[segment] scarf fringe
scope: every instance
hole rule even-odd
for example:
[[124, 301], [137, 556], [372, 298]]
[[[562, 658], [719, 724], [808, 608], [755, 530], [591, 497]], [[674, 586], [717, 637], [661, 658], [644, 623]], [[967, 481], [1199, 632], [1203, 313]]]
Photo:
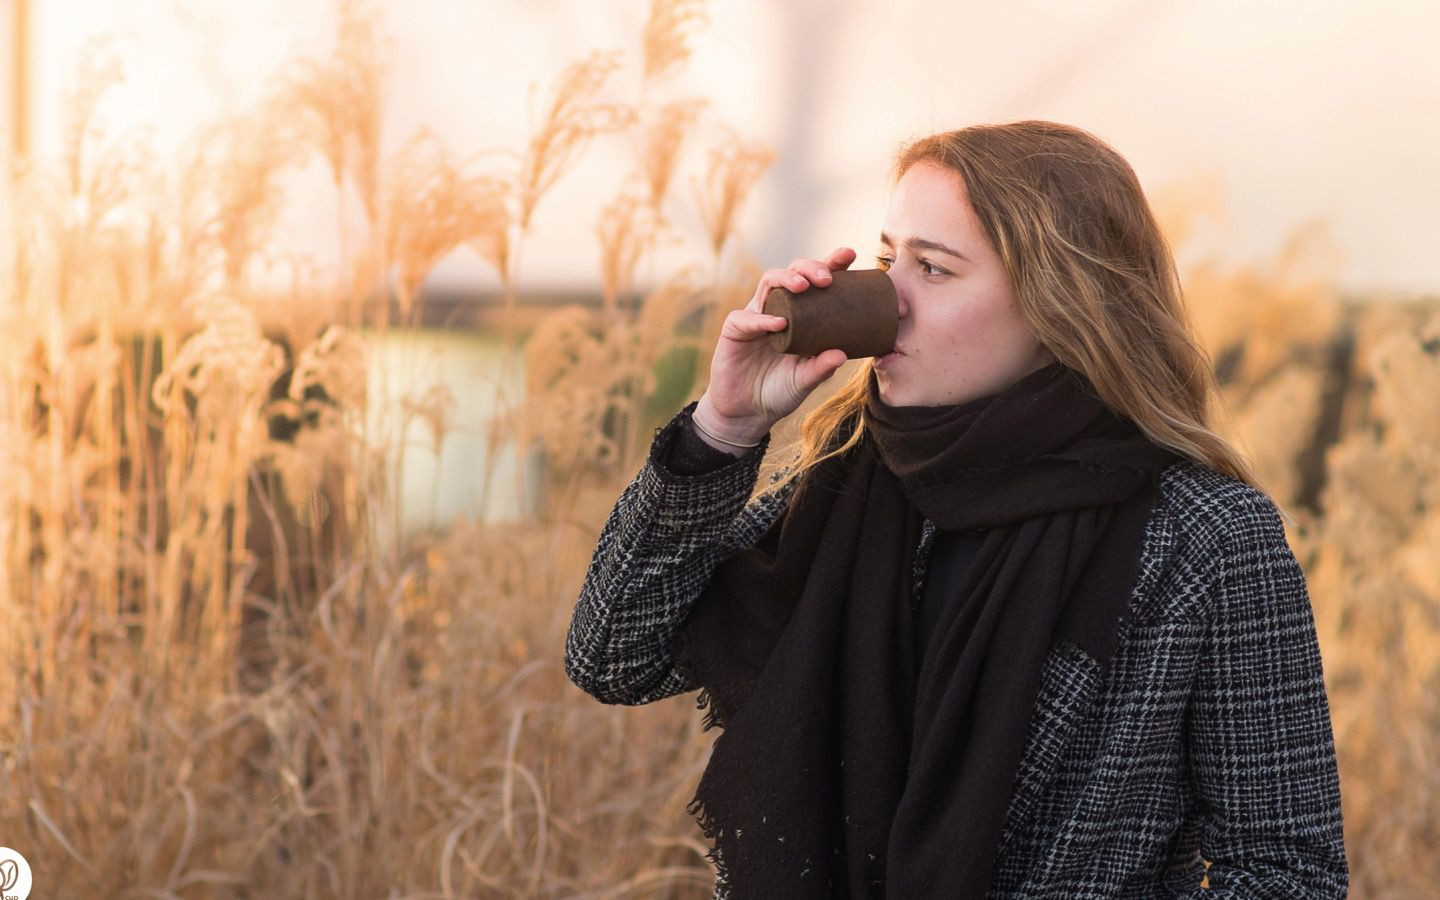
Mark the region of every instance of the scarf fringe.
[[714, 703], [714, 699], [709, 688], [702, 688], [696, 698], [697, 709], [705, 712], [702, 722], [702, 733], [715, 728], [724, 729], [724, 723], [720, 714]]
[[730, 874], [720, 850], [720, 839], [725, 831], [708, 811], [698, 795], [687, 806], [687, 812], [695, 817], [705, 837], [711, 841], [711, 848], [704, 856], [710, 862], [716, 873], [715, 898], [728, 897], [731, 884]]
[[[702, 722], [702, 733], [717, 728], [724, 730], [728, 716], [721, 712], [720, 706], [730, 707], [729, 703], [717, 702], [716, 691], [726, 692], [724, 688], [718, 685], [706, 685], [701, 687], [696, 699], [696, 708], [705, 713]], [[687, 630], [683, 627], [673, 633], [669, 641], [669, 648], [674, 668], [692, 681], [699, 680], [694, 678], [695, 667], [693, 663]]]
[[[724, 835], [724, 830], [705, 806], [698, 792], [687, 806], [687, 812], [695, 818], [705, 836], [711, 843], [711, 849], [704, 854], [715, 872], [714, 900], [726, 900], [730, 897], [732, 885], [730, 873], [720, 849], [720, 838]], [[726, 718], [719, 709], [712, 686], [703, 686], [696, 696], [696, 708], [704, 712], [702, 723], [702, 733], [717, 728], [724, 730]], [[682, 673], [692, 672], [689, 646], [685, 629], [681, 628], [672, 635], [670, 646], [673, 666]]]

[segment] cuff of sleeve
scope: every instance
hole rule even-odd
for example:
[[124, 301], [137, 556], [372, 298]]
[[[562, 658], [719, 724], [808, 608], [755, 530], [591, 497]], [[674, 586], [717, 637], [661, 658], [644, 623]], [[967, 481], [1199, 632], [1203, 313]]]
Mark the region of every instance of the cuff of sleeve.
[[768, 447], [771, 435], [767, 432], [758, 446], [737, 457], [707, 444], [692, 431], [691, 417], [699, 402], [693, 401], [679, 411], [670, 422], [658, 429], [652, 443], [649, 461], [666, 479], [704, 478], [730, 469], [752, 467], [757, 471]]
[[667, 455], [659, 461], [673, 473], [687, 475], [702, 474], [717, 470], [736, 461], [741, 458], [725, 450], [713, 447], [700, 435], [692, 415], [685, 415], [685, 421], [670, 440]]
[[667, 495], [669, 501], [660, 505], [662, 525], [684, 528], [710, 524], [718, 518], [727, 521], [743, 506], [758, 477], [760, 467], [772, 436], [767, 432], [758, 446], [737, 457], [706, 445], [705, 449], [726, 459], [713, 458], [719, 465], [700, 472], [683, 472], [683, 464], [675, 459], [676, 444], [683, 436], [681, 430], [691, 428], [689, 419], [699, 401], [692, 401], [656, 432], [646, 468], [657, 492]]

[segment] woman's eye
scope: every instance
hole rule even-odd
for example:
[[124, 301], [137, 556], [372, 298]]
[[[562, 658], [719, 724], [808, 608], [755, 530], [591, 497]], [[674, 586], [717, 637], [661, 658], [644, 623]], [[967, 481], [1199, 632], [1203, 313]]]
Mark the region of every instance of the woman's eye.
[[[923, 274], [928, 276], [945, 275], [951, 274], [949, 272], [923, 259], [917, 259], [917, 264], [920, 268]], [[893, 267], [895, 261], [893, 257], [883, 256], [876, 256], [875, 260], [878, 268], [883, 271], [886, 271]]]

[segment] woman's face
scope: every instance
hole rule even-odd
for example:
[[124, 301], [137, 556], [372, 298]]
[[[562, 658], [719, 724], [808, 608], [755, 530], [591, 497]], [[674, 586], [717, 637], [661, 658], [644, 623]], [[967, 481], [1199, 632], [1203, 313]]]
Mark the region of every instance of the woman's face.
[[892, 194], [880, 240], [879, 267], [887, 270], [897, 290], [900, 320], [895, 352], [875, 360], [874, 366], [881, 399], [890, 406], [949, 406], [1000, 392], [1056, 358], [1036, 340], [1022, 316], [1007, 271], [972, 210], [960, 174], [924, 160], [905, 171]]

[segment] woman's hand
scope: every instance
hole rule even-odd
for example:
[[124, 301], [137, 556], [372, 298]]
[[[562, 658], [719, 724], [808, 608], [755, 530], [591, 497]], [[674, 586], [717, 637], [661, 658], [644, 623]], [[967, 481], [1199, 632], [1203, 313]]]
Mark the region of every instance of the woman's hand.
[[[692, 415], [704, 429], [727, 440], [750, 445], [760, 440], [774, 424], [795, 410], [814, 389], [836, 372], [848, 358], [840, 349], [828, 349], [812, 357], [803, 358], [773, 350], [766, 335], [786, 328], [786, 320], [763, 312], [764, 298], [777, 286], [799, 294], [812, 284], [822, 288], [831, 285], [831, 271], [848, 268], [857, 258], [853, 248], [840, 247], [823, 260], [795, 259], [788, 268], [766, 270], [746, 307], [728, 312], [712, 359], [709, 384]], [[720, 447], [735, 453], [736, 448]]]

